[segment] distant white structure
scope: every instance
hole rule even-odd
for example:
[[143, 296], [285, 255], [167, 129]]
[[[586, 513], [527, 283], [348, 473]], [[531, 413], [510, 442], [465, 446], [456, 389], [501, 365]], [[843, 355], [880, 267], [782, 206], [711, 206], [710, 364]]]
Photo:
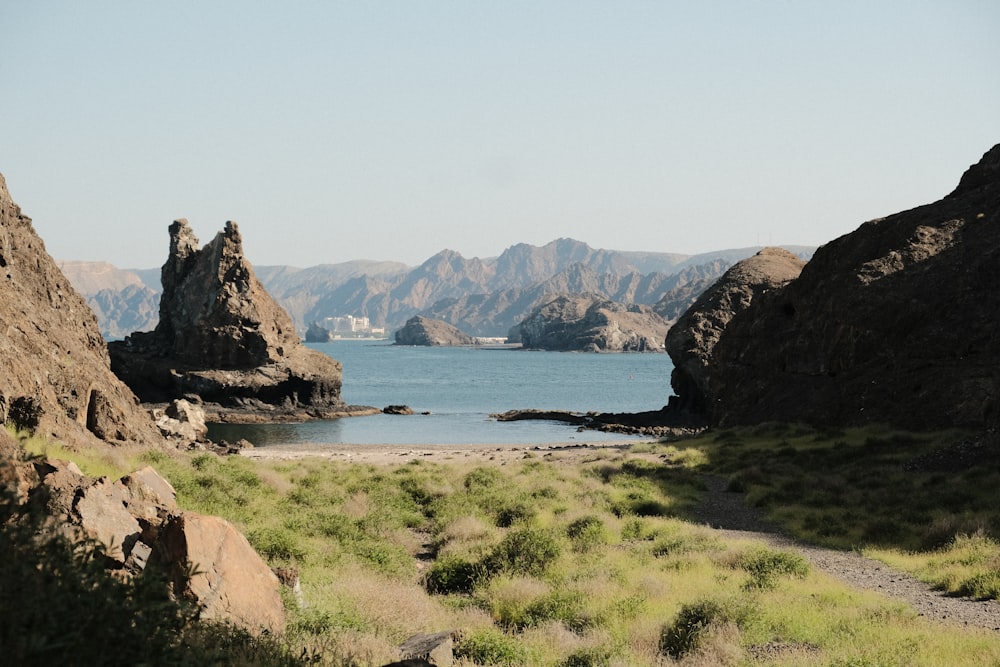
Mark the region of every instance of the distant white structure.
[[342, 333], [349, 332], [353, 333], [360, 332], [366, 332], [371, 330], [370, 321], [369, 317], [355, 317], [348, 315], [341, 317], [328, 317], [323, 319], [321, 326], [329, 331], [336, 333]]

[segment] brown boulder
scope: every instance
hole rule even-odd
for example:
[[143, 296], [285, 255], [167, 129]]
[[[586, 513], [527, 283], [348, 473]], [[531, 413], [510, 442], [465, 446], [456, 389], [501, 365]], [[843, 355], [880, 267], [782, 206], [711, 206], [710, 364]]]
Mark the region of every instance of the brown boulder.
[[152, 333], [137, 332], [109, 346], [113, 370], [146, 402], [165, 402], [191, 395], [201, 397], [208, 418], [229, 421], [273, 420], [339, 416], [347, 409], [340, 399], [341, 365], [328, 356], [303, 346], [288, 315], [266, 291], [243, 254], [241, 234], [233, 222], [201, 249], [186, 220], [180, 219], [170, 225], [170, 254], [160, 273], [163, 286], [159, 323]]
[[38, 434], [73, 444], [94, 444], [99, 441], [159, 444], [163, 442], [147, 412], [141, 408], [132, 392], [111, 373], [108, 354], [94, 315], [45, 250], [44, 244], [34, 231], [31, 221], [11, 199], [4, 178], [0, 174], [0, 323], [0, 411], [6, 420], [10, 406], [32, 406], [28, 426]]
[[[182, 512], [167, 522], [162, 531], [159, 556], [171, 564], [176, 593], [189, 597], [201, 607], [203, 618], [231, 620], [253, 631], [265, 630], [276, 633], [284, 631], [285, 613], [279, 590], [279, 581], [241, 533], [221, 518]], [[190, 567], [195, 573], [189, 579], [186, 575]]]

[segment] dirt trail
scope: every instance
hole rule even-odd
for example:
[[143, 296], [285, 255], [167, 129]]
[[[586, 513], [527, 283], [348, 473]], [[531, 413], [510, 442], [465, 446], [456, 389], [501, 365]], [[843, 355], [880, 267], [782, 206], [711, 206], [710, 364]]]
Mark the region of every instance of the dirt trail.
[[694, 519], [719, 530], [726, 536], [759, 540], [773, 546], [798, 552], [808, 559], [815, 567], [856, 588], [871, 590], [908, 603], [922, 616], [937, 621], [1000, 631], [1000, 602], [975, 600], [948, 596], [932, 589], [908, 575], [892, 569], [885, 564], [853, 552], [839, 551], [800, 543], [780, 534], [777, 529], [762, 520], [758, 511], [745, 503], [743, 494], [726, 491], [727, 480], [717, 476], [705, 476], [707, 491], [702, 502], [695, 510]]

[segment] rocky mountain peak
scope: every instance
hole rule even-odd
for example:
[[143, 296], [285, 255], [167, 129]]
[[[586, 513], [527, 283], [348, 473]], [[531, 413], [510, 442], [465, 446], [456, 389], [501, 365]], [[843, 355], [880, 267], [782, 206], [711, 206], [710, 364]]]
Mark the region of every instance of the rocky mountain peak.
[[983, 155], [980, 161], [968, 168], [961, 178], [957, 188], [947, 197], [952, 198], [960, 196], [986, 185], [997, 185], [1000, 181], [1000, 144], [997, 144]]

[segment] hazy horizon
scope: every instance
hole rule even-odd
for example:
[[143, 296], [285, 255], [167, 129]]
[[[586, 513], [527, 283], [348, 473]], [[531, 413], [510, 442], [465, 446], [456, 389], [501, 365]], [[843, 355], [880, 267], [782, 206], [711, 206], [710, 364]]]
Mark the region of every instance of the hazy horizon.
[[299, 3], [293, 4], [72, 2], [44, 1], [0, 6], [0, 66], [6, 99], [0, 129], [0, 174], [56, 259], [108, 262], [122, 268], [159, 267], [167, 255], [169, 222], [184, 217], [204, 244], [230, 220], [238, 221], [251, 263], [305, 267], [364, 258], [414, 266], [447, 247], [469, 257], [494, 257], [518, 241], [538, 246], [566, 236], [597, 248], [694, 254], [720, 249], [773, 245], [820, 246], [869, 220], [936, 200], [953, 190], [964, 170], [1000, 139], [1000, 3], [979, 0], [801, 3], [554, 2]]

